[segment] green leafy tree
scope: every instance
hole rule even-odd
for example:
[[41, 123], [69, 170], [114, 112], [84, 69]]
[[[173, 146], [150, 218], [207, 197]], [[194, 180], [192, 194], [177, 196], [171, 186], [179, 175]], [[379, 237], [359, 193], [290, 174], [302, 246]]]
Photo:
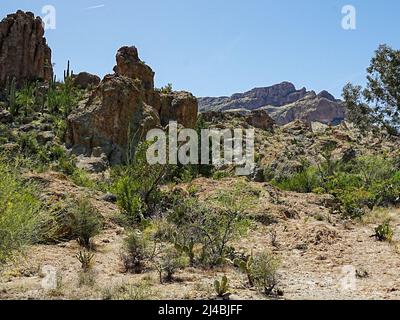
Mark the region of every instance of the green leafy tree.
[[400, 127], [400, 50], [396, 50], [386, 45], [381, 45], [377, 50], [367, 70], [367, 85], [364, 90], [359, 86], [348, 84], [344, 87], [343, 96], [349, 120], [363, 130], [370, 129], [373, 127], [384, 127], [390, 135], [398, 135]]

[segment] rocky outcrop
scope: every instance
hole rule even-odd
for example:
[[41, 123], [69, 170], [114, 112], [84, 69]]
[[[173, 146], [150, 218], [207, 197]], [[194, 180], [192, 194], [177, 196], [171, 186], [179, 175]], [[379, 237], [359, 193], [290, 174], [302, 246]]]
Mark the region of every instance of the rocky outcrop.
[[33, 13], [29, 12], [17, 11], [17, 13], [9, 15], [0, 22], [0, 86], [4, 86], [7, 80], [16, 77], [18, 87], [30, 80], [52, 80], [53, 72], [51, 57], [51, 51], [46, 42], [44, 35], [44, 30], [41, 18], [35, 17]]
[[74, 76], [73, 74], [73, 77], [74, 85], [82, 89], [86, 89], [90, 87], [94, 87], [98, 85], [100, 83], [101, 79], [96, 75], [91, 74], [87, 72], [82, 72]]
[[194, 128], [196, 124], [198, 111], [198, 104], [197, 100], [191, 93], [182, 91], [180, 92], [174, 92], [167, 94], [161, 94], [161, 103], [160, 114], [161, 124], [164, 126], [168, 125], [169, 121], [176, 121], [181, 124], [185, 127], [190, 128]]
[[117, 65], [114, 68], [114, 72], [119, 75], [125, 76], [129, 78], [135, 79], [139, 79], [141, 81], [143, 89], [148, 90], [154, 90], [154, 76], [155, 74], [152, 69], [139, 59], [138, 51], [136, 47], [128, 47], [126, 46], [119, 49], [116, 56]]
[[199, 98], [199, 107], [201, 112], [212, 111], [223, 111], [235, 109], [244, 109], [251, 110], [258, 109], [265, 106], [272, 106], [279, 107], [296, 101], [306, 96], [307, 92], [305, 88], [297, 91], [293, 84], [288, 82], [284, 82], [279, 84], [268, 87], [260, 88], [256, 88], [247, 92], [234, 94], [230, 97], [208, 98]]
[[100, 84], [87, 101], [82, 104], [68, 119], [68, 136], [67, 142], [73, 146], [74, 153], [92, 157], [93, 149], [101, 150], [114, 165], [123, 161], [127, 151], [129, 139], [136, 134], [141, 134], [152, 128], [159, 127], [160, 123], [159, 117], [155, 109], [148, 105], [143, 100], [143, 94], [140, 88], [134, 80], [123, 76], [113, 75], [107, 75]]
[[273, 119], [263, 110], [256, 110], [252, 111], [244, 110], [236, 110], [234, 111], [223, 112], [215, 111], [205, 112], [201, 115], [204, 120], [205, 121], [211, 124], [218, 125], [223, 125], [227, 123], [231, 123], [246, 124], [259, 129], [273, 132], [275, 123]]
[[308, 91], [304, 88], [297, 91], [294, 85], [288, 82], [283, 83], [269, 87], [261, 88], [257, 88], [242, 94], [235, 94], [230, 97], [210, 98], [199, 98], [200, 112], [215, 111], [244, 110], [264, 110], [279, 124], [286, 124], [297, 119], [308, 122], [312, 122], [316, 121], [328, 124], [336, 124], [341, 122], [345, 117], [344, 109], [340, 101], [335, 99], [329, 92], [323, 91], [317, 95], [314, 91]]
[[316, 95], [312, 93], [308, 95], [304, 98], [291, 104], [278, 108], [267, 107], [265, 109], [278, 124], [286, 124], [296, 120], [300, 120], [307, 123], [318, 122], [328, 124], [336, 125], [343, 121], [345, 117], [345, 110], [341, 103], [333, 98], [329, 93], [323, 92], [322, 94]]
[[265, 110], [255, 110], [248, 114], [246, 118], [247, 123], [254, 127], [259, 129], [272, 131], [274, 126], [275, 122], [268, 114]]
[[[72, 149], [73, 153], [87, 157], [106, 159], [112, 164], [119, 164], [124, 161], [140, 138], [144, 138], [149, 129], [164, 127], [171, 121], [176, 121], [185, 127], [193, 128], [196, 124], [198, 109], [197, 99], [188, 92], [173, 92], [166, 94], [154, 89], [154, 72], [139, 59], [137, 49], [133, 47], [122, 47], [116, 55], [117, 65], [114, 69], [116, 74], [106, 76], [89, 96], [68, 118], [67, 142]], [[80, 161], [85, 164], [92, 162], [84, 160]]]

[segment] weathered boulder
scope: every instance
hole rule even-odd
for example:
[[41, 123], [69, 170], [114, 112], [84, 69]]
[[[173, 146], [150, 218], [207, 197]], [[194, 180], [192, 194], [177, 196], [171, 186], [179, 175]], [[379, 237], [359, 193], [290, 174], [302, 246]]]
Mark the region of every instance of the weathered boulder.
[[0, 87], [5, 85], [7, 78], [16, 78], [18, 87], [30, 80], [52, 80], [53, 72], [51, 57], [51, 50], [47, 44], [44, 35], [44, 30], [42, 21], [40, 17], [35, 17], [33, 13], [19, 10], [17, 13], [9, 15], [0, 22]]
[[54, 135], [53, 131], [42, 131], [44, 132], [39, 132], [37, 136], [37, 139], [40, 144], [45, 144], [54, 140], [55, 138], [55, 133]]
[[266, 111], [262, 110], [254, 110], [248, 115], [247, 115], [246, 119], [247, 123], [256, 128], [258, 128], [264, 130], [273, 131], [274, 125], [275, 124], [274, 120], [270, 117]]
[[197, 100], [191, 93], [182, 91], [180, 92], [174, 92], [167, 94], [161, 94], [161, 103], [160, 114], [161, 124], [164, 126], [168, 125], [169, 121], [176, 121], [183, 126], [187, 128], [194, 128], [196, 124], [198, 112], [198, 105]]
[[73, 75], [73, 79], [74, 83], [75, 86], [80, 88], [85, 89], [89, 88], [90, 86], [94, 87], [98, 85], [100, 83], [101, 79], [96, 75], [91, 74], [87, 72], [82, 72], [76, 75]]
[[118, 75], [107, 75], [85, 103], [82, 104], [68, 119], [68, 128], [67, 141], [73, 148], [73, 153], [91, 156], [94, 148], [100, 148], [109, 159], [112, 164], [117, 164], [122, 162], [126, 156], [129, 143], [134, 135], [138, 137], [150, 129], [160, 126], [160, 119], [155, 109], [148, 105], [143, 100], [143, 93], [136, 80]]

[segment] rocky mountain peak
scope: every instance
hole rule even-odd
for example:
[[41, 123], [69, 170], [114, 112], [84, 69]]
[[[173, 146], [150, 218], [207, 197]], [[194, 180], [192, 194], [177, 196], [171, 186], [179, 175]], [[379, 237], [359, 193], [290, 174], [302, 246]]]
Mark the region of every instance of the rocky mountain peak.
[[319, 98], [324, 98], [330, 101], [336, 101], [335, 97], [327, 91], [325, 90], [321, 91], [318, 95]]
[[291, 82], [283, 82], [272, 86], [256, 88], [244, 93], [237, 93], [229, 97], [214, 97], [199, 98], [200, 112], [219, 111], [223, 112], [231, 110], [255, 110], [262, 109], [268, 112], [271, 117], [279, 124], [285, 124], [299, 119], [308, 122], [318, 121], [329, 124], [341, 122], [344, 118], [344, 110], [340, 102], [328, 92], [324, 90], [317, 95], [314, 91], [309, 91], [305, 88], [297, 89]]

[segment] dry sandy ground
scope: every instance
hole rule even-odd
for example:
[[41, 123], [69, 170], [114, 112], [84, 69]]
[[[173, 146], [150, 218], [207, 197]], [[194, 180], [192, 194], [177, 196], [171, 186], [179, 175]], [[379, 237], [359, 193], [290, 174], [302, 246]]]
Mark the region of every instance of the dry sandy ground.
[[[332, 207], [329, 196], [306, 195], [279, 191], [265, 184], [253, 184], [263, 189], [258, 208], [253, 212], [258, 221], [277, 220], [273, 225], [254, 223], [248, 235], [235, 243], [237, 249], [244, 252], [269, 250], [274, 252], [281, 260], [279, 271], [279, 286], [284, 292], [283, 299], [400, 299], [400, 257], [396, 240], [392, 243], [379, 242], [371, 237], [377, 224], [390, 215], [396, 230], [396, 236], [400, 234], [398, 216], [400, 211], [395, 209], [370, 214], [364, 222], [355, 223], [343, 222]], [[107, 221], [105, 229], [102, 234], [95, 238], [96, 250], [92, 285], [79, 285], [80, 264], [75, 256], [80, 249], [75, 241], [54, 245], [38, 245], [26, 249], [25, 254], [6, 266], [0, 277], [0, 299], [104, 299], [109, 297], [111, 292], [119, 292], [118, 298], [181, 299], [211, 299], [215, 297], [213, 286], [213, 281], [225, 274], [229, 277], [233, 299], [270, 299], [246, 286], [246, 276], [232, 267], [215, 270], [206, 270], [189, 268], [178, 273], [176, 281], [168, 284], [160, 284], [157, 272], [149, 271], [141, 275], [123, 274], [120, 256], [125, 231], [110, 219], [118, 212], [117, 206], [101, 201], [101, 194], [92, 194], [93, 203], [102, 213]], [[67, 194], [73, 197], [85, 192], [57, 174], [44, 174], [39, 176], [46, 184], [47, 196], [56, 199]], [[228, 188], [233, 182], [229, 180], [217, 181], [200, 179], [195, 181], [199, 188], [198, 196], [203, 197], [221, 188]], [[52, 266], [56, 268], [58, 276], [58, 287], [54, 290], [45, 290], [42, 286], [44, 266]], [[277, 244], [272, 245], [271, 236], [275, 232]], [[146, 282], [140, 290], [128, 290]]]

